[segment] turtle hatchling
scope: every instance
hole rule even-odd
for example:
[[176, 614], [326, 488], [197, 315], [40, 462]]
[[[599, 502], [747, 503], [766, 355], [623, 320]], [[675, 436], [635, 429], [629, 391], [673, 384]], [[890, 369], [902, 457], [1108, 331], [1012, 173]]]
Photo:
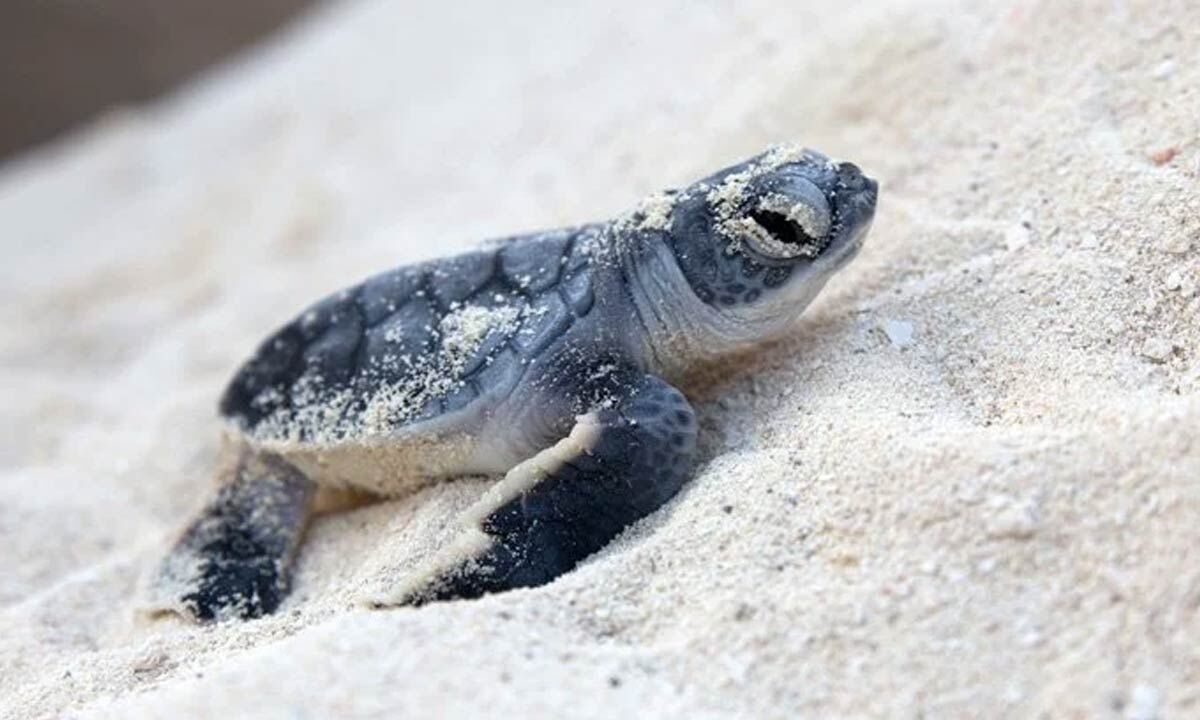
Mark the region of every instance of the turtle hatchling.
[[656, 194], [618, 220], [511, 237], [453, 257], [398, 267], [320, 301], [270, 335], [232, 378], [219, 403], [229, 440], [219, 488], [178, 539], [154, 577], [155, 607], [199, 620], [257, 617], [274, 611], [288, 592], [292, 567], [320, 487], [346, 488], [386, 497], [405, 495], [438, 479], [469, 475], [502, 476], [462, 518], [458, 537], [376, 600], [381, 606], [414, 605], [543, 585], [569, 571], [639, 519], [659, 509], [677, 493], [693, 472], [698, 425], [693, 408], [675, 386], [693, 366], [785, 334], [833, 274], [858, 254], [874, 214], [878, 185], [850, 162], [837, 162], [811, 150], [783, 146], [678, 189]]

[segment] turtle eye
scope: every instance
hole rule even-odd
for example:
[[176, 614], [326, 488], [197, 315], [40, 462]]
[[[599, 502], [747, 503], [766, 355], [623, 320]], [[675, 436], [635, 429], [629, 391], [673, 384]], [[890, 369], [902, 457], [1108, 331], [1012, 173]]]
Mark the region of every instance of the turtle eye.
[[751, 219], [761, 227], [776, 241], [784, 246], [783, 248], [773, 248], [787, 251], [786, 257], [806, 254], [804, 249], [819, 247], [819, 240], [809, 235], [807, 231], [797, 223], [790, 220], [784, 215], [773, 211], [765, 210], [757, 210], [750, 214]]
[[772, 194], [762, 199], [747, 216], [754, 226], [746, 235], [746, 239], [754, 250], [770, 258], [778, 259], [815, 258], [827, 247], [830, 225], [829, 210], [823, 196], [791, 198], [778, 194]]

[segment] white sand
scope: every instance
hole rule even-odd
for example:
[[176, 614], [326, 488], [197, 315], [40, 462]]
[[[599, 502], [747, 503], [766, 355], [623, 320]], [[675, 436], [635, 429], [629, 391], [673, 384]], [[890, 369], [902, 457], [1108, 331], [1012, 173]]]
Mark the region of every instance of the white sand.
[[[4, 170], [0, 180], [0, 424], [0, 716], [121, 717], [838, 717], [1200, 718], [1200, 256], [1200, 6], [1189, 0], [1000, 3], [910, 0], [869, 3], [737, 3], [706, 11], [690, 0], [607, 9], [495, 11], [490, 3], [423, 16], [384, 0], [331, 10], [246, 62], [146, 112], [124, 114]], [[318, 521], [302, 554], [295, 594], [274, 618], [205, 628], [134, 618], [134, 583], [206, 492], [217, 454], [216, 399], [224, 381], [261, 335], [314, 297], [396, 263], [434, 255], [490, 235], [614, 216], [659, 187], [681, 183], [786, 139], [857, 161], [883, 183], [882, 203], [868, 247], [817, 303], [793, 339], [700, 377], [704, 465], [686, 492], [583, 567], [546, 588], [415, 610], [371, 612], [350, 607], [353, 593], [394, 582], [449, 537], [453, 516], [483, 492], [482, 480], [455, 483]]]

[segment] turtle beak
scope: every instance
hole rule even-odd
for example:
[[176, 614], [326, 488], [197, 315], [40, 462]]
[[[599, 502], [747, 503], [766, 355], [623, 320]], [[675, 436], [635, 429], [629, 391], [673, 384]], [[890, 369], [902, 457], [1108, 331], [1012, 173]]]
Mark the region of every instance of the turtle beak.
[[837, 165], [838, 188], [835, 201], [843, 213], [843, 217], [853, 217], [868, 223], [873, 218], [878, 194], [878, 183], [864, 174], [858, 166], [849, 162], [842, 162]]
[[833, 201], [841, 220], [841, 230], [838, 237], [832, 241], [829, 255], [834, 267], [840, 267], [854, 257], [861, 248], [874, 217], [878, 195], [878, 183], [873, 179], [865, 175], [858, 166], [848, 162], [841, 162], [836, 165], [837, 183]]
[[878, 183], [864, 174], [858, 166], [848, 162], [842, 162], [837, 165], [837, 185], [834, 202], [846, 228], [852, 231], [861, 226], [869, 225], [874, 216], [878, 194]]

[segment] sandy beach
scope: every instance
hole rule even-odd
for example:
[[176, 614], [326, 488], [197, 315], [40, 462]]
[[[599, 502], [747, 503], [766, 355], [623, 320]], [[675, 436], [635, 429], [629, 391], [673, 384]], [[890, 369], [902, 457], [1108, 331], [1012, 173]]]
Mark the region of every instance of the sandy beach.
[[[617, 6], [466, 3], [426, 10], [375, 0], [331, 5], [160, 103], [112, 114], [64, 140], [0, 167], [0, 649], [0, 718], [264, 717], [1039, 718], [1200, 718], [1200, 77], [1200, 5], [1184, 0], [1014, 1], [886, 0], [840, 4], [655, 2]], [[385, 268], [466, 248], [481, 239], [617, 216], [642, 198], [787, 141], [859, 163], [883, 188], [873, 231], [859, 259], [834, 279], [789, 339], [697, 373], [688, 390], [701, 419], [701, 468], [676, 500], [549, 587], [418, 608], [369, 612], [353, 600], [400, 577], [452, 538], [455, 518], [490, 482], [468, 478], [315, 521], [300, 557], [294, 592], [273, 617], [204, 626], [136, 613], [139, 583], [211, 489], [220, 441], [215, 406], [225, 381], [262, 336], [314, 299]]]

